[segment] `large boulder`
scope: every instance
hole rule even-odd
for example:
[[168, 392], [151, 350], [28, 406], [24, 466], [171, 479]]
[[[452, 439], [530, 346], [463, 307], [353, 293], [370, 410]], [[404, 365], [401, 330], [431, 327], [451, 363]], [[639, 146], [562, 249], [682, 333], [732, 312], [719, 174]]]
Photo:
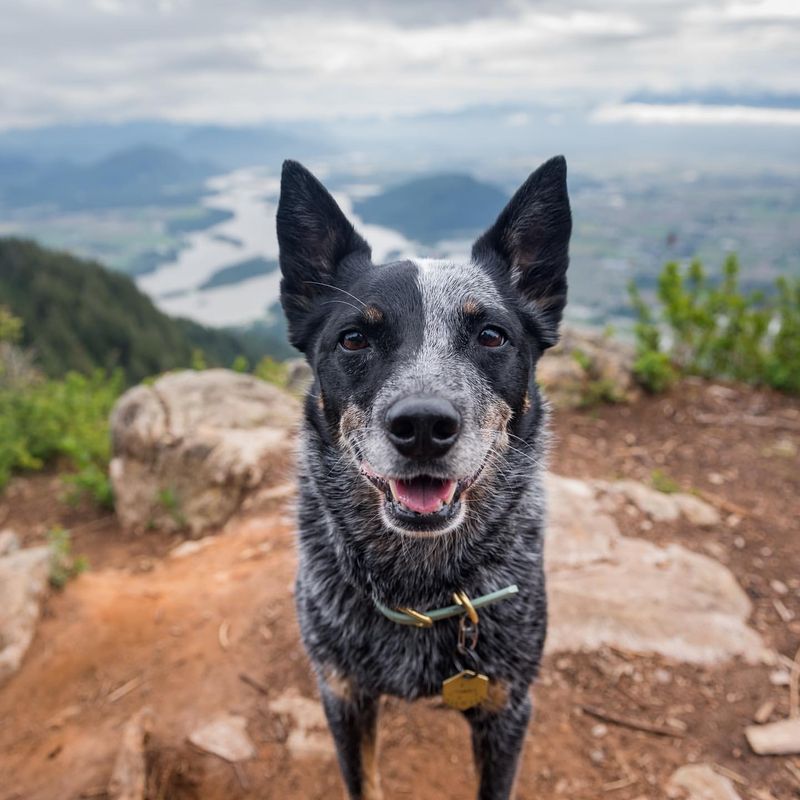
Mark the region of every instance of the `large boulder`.
[[5, 532], [3, 549], [7, 553], [0, 558], [0, 685], [18, 670], [33, 638], [39, 616], [41, 599], [47, 588], [50, 563], [50, 549], [45, 546], [17, 550], [16, 538]]
[[294, 397], [252, 376], [222, 369], [189, 371], [168, 374], [151, 385], [140, 385], [123, 394], [112, 412], [111, 425], [113, 456], [110, 469], [119, 518], [126, 527], [138, 530], [152, 529], [184, 530], [194, 537], [223, 525], [251, 495], [285, 480], [292, 467], [293, 433], [299, 418], [299, 404]]
[[769, 661], [771, 656], [757, 632], [747, 625], [752, 605], [730, 570], [713, 559], [673, 543], [664, 548], [640, 539], [622, 535], [613, 517], [602, 507], [602, 487], [586, 481], [547, 475], [550, 516], [546, 545], [549, 605], [551, 617], [547, 645], [549, 651], [593, 651], [607, 644], [640, 653], [658, 654], [676, 660], [708, 665], [739, 657], [749, 662]]

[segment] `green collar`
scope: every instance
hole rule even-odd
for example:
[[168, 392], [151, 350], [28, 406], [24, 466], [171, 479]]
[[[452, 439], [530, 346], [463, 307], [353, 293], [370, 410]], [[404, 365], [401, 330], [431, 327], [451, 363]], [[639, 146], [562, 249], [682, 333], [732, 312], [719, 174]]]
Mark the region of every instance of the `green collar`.
[[[389, 608], [373, 598], [374, 605], [385, 617], [398, 624], [417, 627], [430, 627], [432, 623], [466, 613], [464, 605], [454, 605], [422, 612], [409, 613], [410, 609], [397, 610]], [[476, 609], [510, 597], [518, 593], [518, 585], [512, 584], [502, 589], [471, 599], [472, 606]]]

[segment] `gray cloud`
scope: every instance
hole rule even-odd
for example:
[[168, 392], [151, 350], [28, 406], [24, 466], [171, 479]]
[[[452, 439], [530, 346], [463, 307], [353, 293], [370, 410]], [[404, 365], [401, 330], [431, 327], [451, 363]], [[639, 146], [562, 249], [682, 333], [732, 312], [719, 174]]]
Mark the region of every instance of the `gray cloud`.
[[494, 4], [478, 0], [338, 2], [271, 0], [69, 0], [13, 0], [0, 29], [0, 127], [64, 120], [111, 119], [151, 116], [201, 120], [256, 121], [267, 118], [318, 117], [375, 112], [386, 114], [459, 107], [473, 103], [527, 102], [572, 97], [603, 103], [642, 87], [665, 89], [683, 86], [752, 86], [779, 91], [795, 91], [800, 70], [800, 7], [792, 0], [712, 0], [699, 4], [685, 0], [586, 0], [574, 2], [508, 0]]

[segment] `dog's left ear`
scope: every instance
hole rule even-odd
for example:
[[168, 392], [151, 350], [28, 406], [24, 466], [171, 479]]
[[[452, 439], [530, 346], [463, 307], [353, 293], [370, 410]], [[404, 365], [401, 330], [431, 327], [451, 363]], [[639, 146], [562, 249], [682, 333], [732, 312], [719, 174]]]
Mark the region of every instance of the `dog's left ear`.
[[276, 216], [280, 267], [282, 272], [281, 291], [281, 302], [287, 318], [290, 343], [305, 353], [313, 328], [314, 314], [320, 299], [333, 291], [345, 263], [355, 258], [368, 263], [371, 257], [370, 247], [355, 230], [330, 194], [314, 175], [298, 162], [288, 160], [283, 163], [280, 197]]
[[566, 180], [567, 170], [564, 156], [556, 156], [540, 166], [518, 190], [500, 214], [494, 225], [475, 242], [472, 251], [473, 259], [479, 263], [494, 264], [499, 257], [503, 268], [509, 271], [512, 284], [521, 295], [525, 303], [532, 306], [538, 321], [542, 343], [546, 348], [555, 344], [558, 338], [558, 327], [566, 301], [567, 287], [568, 248], [572, 222]]

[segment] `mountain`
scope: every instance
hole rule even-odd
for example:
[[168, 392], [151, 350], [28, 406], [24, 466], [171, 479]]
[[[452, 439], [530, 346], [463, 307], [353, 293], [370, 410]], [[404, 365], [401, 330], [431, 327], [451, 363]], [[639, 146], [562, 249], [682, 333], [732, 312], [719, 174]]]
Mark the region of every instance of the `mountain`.
[[0, 304], [22, 319], [24, 326], [23, 345], [33, 348], [39, 365], [48, 375], [59, 376], [70, 370], [87, 372], [98, 367], [109, 369], [122, 367], [130, 383], [170, 369], [190, 366], [195, 349], [202, 349], [209, 365], [229, 366], [238, 355], [245, 355], [252, 365], [264, 355], [286, 356], [292, 352], [284, 338], [268, 335], [262, 330], [254, 332], [212, 329], [188, 320], [172, 318], [159, 311], [128, 277], [107, 270], [97, 263], [76, 258], [66, 253], [45, 249], [30, 241], [17, 239], [0, 239]]
[[120, 123], [91, 123], [54, 125], [35, 128], [0, 131], [0, 153], [25, 157], [44, 162], [60, 160], [86, 164], [118, 152], [143, 145], [175, 151], [185, 158], [211, 162], [220, 167], [230, 168], [258, 164], [280, 163], [283, 158], [316, 155], [333, 151], [328, 138], [320, 136], [319, 127], [299, 132], [274, 126], [233, 126], [185, 124], [156, 120], [140, 120]]
[[260, 256], [256, 256], [216, 271], [197, 288], [202, 291], [223, 286], [236, 284], [254, 277], [268, 274], [278, 269], [278, 261], [266, 259]]
[[396, 229], [407, 237], [430, 245], [443, 239], [475, 234], [488, 227], [502, 209], [508, 198], [501, 189], [463, 174], [439, 174], [420, 178], [392, 187], [381, 193], [358, 201], [354, 205], [355, 211], [364, 221]]
[[44, 205], [67, 211], [152, 205], [169, 206], [195, 203], [204, 190], [204, 182], [217, 169], [208, 163], [188, 160], [169, 149], [147, 145], [140, 145], [116, 152], [90, 164], [59, 161], [42, 164], [25, 157], [14, 158], [9, 156], [0, 158], [0, 204], [10, 208], [20, 208]]

